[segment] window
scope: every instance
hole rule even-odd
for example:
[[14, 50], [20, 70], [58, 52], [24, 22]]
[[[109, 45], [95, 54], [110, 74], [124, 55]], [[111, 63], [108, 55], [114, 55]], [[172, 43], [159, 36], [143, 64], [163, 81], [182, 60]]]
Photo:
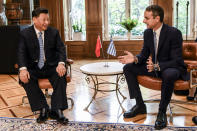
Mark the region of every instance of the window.
[[127, 34], [126, 36], [127, 31], [119, 25], [120, 22], [130, 17], [132, 19], [137, 19], [138, 21], [138, 25], [132, 30], [132, 34], [131, 38], [142, 38], [143, 31], [147, 28], [143, 22], [144, 16], [144, 11], [147, 6], [151, 4], [152, 0], [104, 0], [103, 3], [103, 10], [104, 22], [103, 20], [104, 26], [104, 39], [109, 39], [112, 34], [113, 38], [122, 39], [127, 39]]
[[[86, 32], [85, 15], [85, 0], [65, 0], [63, 1], [64, 15], [64, 24], [65, 40], [83, 40], [85, 39]], [[76, 33], [80, 33], [83, 34], [79, 36], [82, 38], [78, 38], [76, 39]], [[77, 37], [79, 37], [78, 34]]]
[[[174, 8], [173, 17], [174, 15], [173, 20], [173, 26], [178, 28], [182, 33], [184, 39], [186, 39], [186, 27], [187, 29], [187, 41], [188, 39], [192, 40], [195, 39], [196, 33], [196, 27], [195, 29], [196, 21], [196, 13], [195, 13], [197, 10], [195, 11], [196, 4], [195, 0], [174, 0], [173, 5]], [[188, 6], [188, 20], [187, 17], [187, 4]], [[178, 9], [178, 13], [177, 11]]]

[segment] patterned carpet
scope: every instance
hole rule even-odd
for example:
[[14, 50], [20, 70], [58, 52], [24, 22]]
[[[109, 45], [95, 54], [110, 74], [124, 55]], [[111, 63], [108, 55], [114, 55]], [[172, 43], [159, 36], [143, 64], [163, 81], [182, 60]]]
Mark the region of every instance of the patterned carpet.
[[[132, 124], [111, 123], [105, 123], [85, 122], [76, 122], [72, 121], [67, 124], [68, 125], [63, 125], [59, 124], [55, 121], [51, 120], [43, 124], [39, 124], [33, 119], [12, 118], [1, 117], [0, 118], [0, 131], [44, 131], [68, 131], [150, 131], [154, 130], [154, 127], [150, 125]], [[197, 127], [171, 127], [169, 126], [162, 130], [177, 131], [196, 131], [197, 129]]]

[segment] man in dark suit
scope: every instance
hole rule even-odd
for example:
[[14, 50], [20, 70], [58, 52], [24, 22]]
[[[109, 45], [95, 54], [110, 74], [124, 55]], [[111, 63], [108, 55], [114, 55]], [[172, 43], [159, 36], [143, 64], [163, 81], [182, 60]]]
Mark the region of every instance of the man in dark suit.
[[[64, 115], [62, 111], [68, 108], [66, 93], [66, 88], [67, 84], [65, 76], [66, 72], [65, 64], [66, 56], [65, 48], [64, 44], [61, 40], [58, 30], [52, 27], [48, 27], [49, 23], [49, 17], [48, 10], [44, 8], [37, 8], [32, 12], [33, 22], [34, 23], [32, 26], [21, 31], [20, 35], [20, 39], [18, 49], [18, 53], [19, 77], [20, 83], [24, 88], [26, 92], [32, 111], [40, 111], [40, 114], [36, 121], [39, 123], [45, 122], [48, 118], [50, 114], [51, 119], [55, 119], [59, 122], [65, 124], [69, 121]], [[53, 87], [53, 93], [51, 99], [51, 110], [50, 110], [45, 97], [38, 84], [38, 78], [48, 78], [50, 82]]]
[[146, 114], [147, 112], [146, 107], [143, 100], [137, 79], [137, 75], [146, 75], [151, 76], [158, 77], [162, 79], [161, 95], [161, 100], [159, 106], [159, 110], [155, 124], [155, 129], [161, 129], [167, 127], [167, 121], [166, 110], [171, 98], [173, 91], [174, 83], [177, 79], [181, 78], [187, 81], [188, 77], [186, 67], [183, 60], [182, 55], [182, 36], [181, 32], [177, 29], [169, 26], [163, 23], [164, 13], [163, 9], [157, 5], [152, 5], [147, 7], [144, 13], [144, 18], [143, 22], [148, 26], [144, 33], [144, 42], [143, 47], [140, 54], [136, 56], [129, 52], [125, 50], [126, 56], [118, 56], [120, 63], [126, 64], [123, 69], [124, 75], [125, 75], [128, 86], [130, 97], [132, 99], [134, 98], [136, 101], [136, 105], [128, 111], [124, 113], [124, 118], [130, 118], [135, 116], [139, 114]]

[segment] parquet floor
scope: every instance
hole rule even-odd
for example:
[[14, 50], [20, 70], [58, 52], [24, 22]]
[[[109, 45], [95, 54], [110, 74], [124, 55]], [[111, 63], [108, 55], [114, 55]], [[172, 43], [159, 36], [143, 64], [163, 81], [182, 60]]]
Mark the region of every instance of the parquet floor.
[[[124, 119], [123, 116], [122, 111], [118, 103], [115, 92], [99, 92], [96, 97], [96, 99], [90, 106], [88, 111], [84, 111], [84, 109], [90, 101], [94, 91], [90, 87], [94, 86], [92, 83], [88, 84], [85, 80], [85, 75], [80, 72], [79, 67], [87, 63], [98, 62], [102, 60], [75, 60], [72, 66], [72, 81], [68, 84], [67, 89], [67, 93], [68, 97], [71, 97], [74, 101], [74, 108], [70, 109], [64, 111], [65, 116], [69, 118], [69, 120], [74, 121], [99, 122], [122, 123], [134, 123], [143, 124], [141, 123], [148, 124], [154, 124], [156, 117], [158, 109], [158, 103], [146, 103], [148, 115], [140, 115], [136, 117], [129, 119]], [[34, 116], [30, 109], [29, 104], [22, 105], [22, 97], [26, 94], [23, 88], [18, 84], [17, 79], [18, 81], [17, 75], [8, 75], [0, 75], [0, 117], [9, 117], [30, 118], [34, 118], [37, 116]], [[168, 124], [176, 126], [196, 126], [192, 122], [192, 117], [197, 114], [197, 105], [175, 104], [171, 104], [174, 113], [172, 122], [169, 121], [169, 111], [167, 112], [168, 116]], [[120, 91], [128, 98], [122, 102], [123, 107], [127, 110], [131, 108], [135, 104], [135, 100], [129, 100], [129, 96], [126, 83], [122, 83]], [[144, 99], [156, 98], [160, 98], [160, 91], [156, 91], [148, 89], [141, 87], [142, 94]], [[114, 81], [116, 78], [103, 76], [104, 77], [99, 77], [99, 81]], [[173, 95], [174, 99], [182, 100], [186, 100], [185, 96], [177, 96]], [[106, 89], [113, 88], [113, 85], [106, 85], [101, 88]], [[116, 61], [115, 59], [111, 61]], [[52, 90], [49, 91], [52, 92]]]

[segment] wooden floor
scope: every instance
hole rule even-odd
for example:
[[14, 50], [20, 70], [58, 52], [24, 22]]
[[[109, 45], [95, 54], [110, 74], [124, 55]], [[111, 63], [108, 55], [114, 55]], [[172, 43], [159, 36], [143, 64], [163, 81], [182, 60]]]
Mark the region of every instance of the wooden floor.
[[[106, 92], [108, 93], [99, 92], [96, 97], [96, 99], [90, 106], [88, 111], [84, 111], [84, 109], [90, 101], [93, 94], [94, 90], [90, 88], [93, 84], [92, 83], [88, 84], [85, 79], [85, 75], [80, 72], [79, 67], [85, 64], [93, 62], [100, 62], [97, 60], [75, 60], [72, 66], [72, 82], [68, 83], [67, 89], [67, 93], [68, 97], [71, 97], [74, 101], [74, 105], [73, 109], [69, 109], [64, 111], [65, 116], [69, 118], [69, 120], [74, 121], [99, 122], [122, 123], [133, 123], [153, 125], [155, 121], [158, 110], [158, 103], [146, 103], [147, 109], [147, 115], [140, 115], [136, 117], [129, 119], [124, 119], [123, 116], [122, 111], [118, 103], [115, 92]], [[17, 75], [0, 75], [0, 117], [8, 117], [31, 118], [35, 118], [31, 112], [29, 104], [23, 105], [21, 101], [23, 96], [26, 95], [24, 89], [18, 84], [17, 79], [18, 81]], [[171, 104], [174, 113], [172, 122], [169, 121], [169, 111], [167, 112], [168, 116], [168, 124], [175, 126], [194, 126], [191, 120], [193, 116], [197, 115], [197, 105], [189, 105]], [[127, 110], [131, 108], [135, 104], [135, 100], [130, 100], [126, 83], [122, 83], [120, 91], [128, 98], [122, 102], [122, 106]], [[141, 87], [142, 94], [144, 99], [156, 98], [160, 98], [160, 92], [151, 90]], [[115, 81], [115, 77], [108, 77], [99, 77], [99, 81]], [[177, 96], [173, 95], [174, 99], [182, 100], [186, 100], [185, 96]], [[101, 88], [105, 89], [109, 89], [114, 88], [113, 85], [106, 85]]]

